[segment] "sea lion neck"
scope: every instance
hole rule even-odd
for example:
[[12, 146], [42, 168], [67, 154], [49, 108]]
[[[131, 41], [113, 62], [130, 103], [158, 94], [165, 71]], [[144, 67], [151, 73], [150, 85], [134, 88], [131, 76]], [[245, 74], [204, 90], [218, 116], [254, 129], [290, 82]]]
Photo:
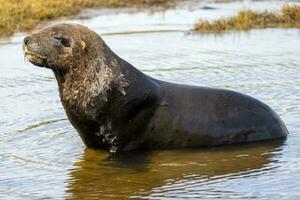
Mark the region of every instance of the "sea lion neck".
[[[66, 73], [61, 73], [54, 71], [59, 87], [60, 96], [64, 106], [72, 110], [75, 108], [81, 113], [85, 113], [86, 117], [93, 120], [99, 118], [99, 113], [103, 113], [103, 109], [110, 113], [114, 112], [114, 110], [120, 110], [121, 104], [125, 103], [123, 99], [127, 102], [136, 101], [136, 97], [145, 98], [152, 98], [157, 92], [157, 86], [151, 82], [148, 76], [147, 76], [119, 57], [105, 45], [102, 47], [102, 51], [97, 53], [97, 56], [91, 58], [88, 56], [81, 60], [81, 64], [77, 66], [74, 70], [70, 70]], [[108, 107], [112, 109], [108, 111]]]

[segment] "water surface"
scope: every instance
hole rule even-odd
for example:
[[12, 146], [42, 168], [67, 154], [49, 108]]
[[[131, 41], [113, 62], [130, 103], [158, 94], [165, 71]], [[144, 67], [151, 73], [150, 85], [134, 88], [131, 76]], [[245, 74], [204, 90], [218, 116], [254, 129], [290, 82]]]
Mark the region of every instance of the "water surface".
[[[146, 199], [219, 198], [300, 199], [300, 47], [300, 33], [298, 29], [277, 29], [255, 30], [239, 33], [229, 33], [222, 36], [185, 34], [198, 18], [214, 19], [218, 17], [231, 15], [241, 8], [266, 9], [278, 9], [282, 5], [282, 1], [253, 2], [249, 0], [229, 3], [190, 3], [158, 12], [133, 12], [127, 9], [121, 10], [117, 13], [109, 10], [92, 11], [97, 15], [87, 19], [67, 20], [86, 25], [102, 35], [107, 44], [119, 55], [150, 76], [167, 81], [197, 85], [231, 89], [248, 94], [263, 101], [274, 109], [284, 121], [290, 132], [288, 140], [236, 146], [188, 150], [166, 151], [159, 151], [144, 153], [134, 153], [113, 157], [104, 152], [85, 148], [76, 132], [67, 120], [59, 99], [56, 81], [51, 71], [36, 67], [24, 61], [21, 45], [24, 34], [20, 33], [8, 39], [2, 40], [0, 46], [0, 160], [0, 199], [107, 199], [142, 198]], [[204, 5], [215, 9], [203, 9]]]

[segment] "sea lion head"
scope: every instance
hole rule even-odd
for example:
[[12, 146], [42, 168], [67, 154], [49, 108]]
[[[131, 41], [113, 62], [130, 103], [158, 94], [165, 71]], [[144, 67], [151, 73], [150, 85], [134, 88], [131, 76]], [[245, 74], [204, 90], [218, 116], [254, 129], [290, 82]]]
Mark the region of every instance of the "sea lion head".
[[81, 25], [75, 24], [57, 24], [55, 25], [49, 26], [24, 38], [23, 47], [24, 52], [27, 59], [33, 64], [37, 66], [49, 68], [57, 72], [68, 72], [69, 70], [73, 70], [81, 66], [85, 66], [91, 58], [95, 59], [95, 57], [99, 56], [103, 50], [104, 46], [103, 40], [93, 31]]

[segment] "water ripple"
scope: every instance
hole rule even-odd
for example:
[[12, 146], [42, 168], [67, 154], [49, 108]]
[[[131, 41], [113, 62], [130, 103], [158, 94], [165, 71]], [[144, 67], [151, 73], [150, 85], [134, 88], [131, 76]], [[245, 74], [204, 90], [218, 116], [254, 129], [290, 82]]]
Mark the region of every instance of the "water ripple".
[[[223, 16], [231, 15], [241, 8], [270, 9], [277, 9], [284, 3], [280, 1], [237, 1], [222, 3], [196, 1], [191, 4], [186, 4], [160, 12], [148, 13], [143, 11], [118, 13], [99, 11], [100, 15], [86, 19], [64, 20], [84, 24], [101, 34], [108, 45], [119, 55], [147, 74], [166, 81], [230, 89], [245, 93], [261, 100], [272, 107], [281, 117], [291, 133], [286, 141], [281, 142], [193, 150], [135, 153], [115, 158], [102, 151], [86, 149], [75, 130], [69, 123], [60, 102], [57, 85], [52, 72], [46, 69], [34, 67], [29, 63], [25, 63], [21, 45], [24, 34], [18, 34], [11, 38], [0, 43], [0, 60], [0, 108], [1, 112], [0, 125], [0, 199], [125, 199], [129, 198], [146, 199], [201, 199], [247, 199], [251, 198], [266, 199], [300, 199], [300, 146], [300, 103], [300, 35], [298, 29], [277, 29], [253, 30], [246, 33], [228, 33], [220, 37], [215, 35], [197, 35], [185, 34], [199, 18], [213, 19]], [[205, 6], [218, 8], [213, 10], [201, 9]]]

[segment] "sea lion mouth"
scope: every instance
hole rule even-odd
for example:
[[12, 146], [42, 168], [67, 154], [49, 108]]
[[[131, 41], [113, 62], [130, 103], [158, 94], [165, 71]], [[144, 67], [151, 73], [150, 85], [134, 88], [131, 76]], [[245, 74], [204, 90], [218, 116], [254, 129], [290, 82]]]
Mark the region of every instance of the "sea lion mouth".
[[46, 67], [46, 61], [47, 57], [45, 56], [44, 56], [34, 53], [27, 51], [25, 51], [25, 58], [26, 58], [33, 64], [40, 67]]

